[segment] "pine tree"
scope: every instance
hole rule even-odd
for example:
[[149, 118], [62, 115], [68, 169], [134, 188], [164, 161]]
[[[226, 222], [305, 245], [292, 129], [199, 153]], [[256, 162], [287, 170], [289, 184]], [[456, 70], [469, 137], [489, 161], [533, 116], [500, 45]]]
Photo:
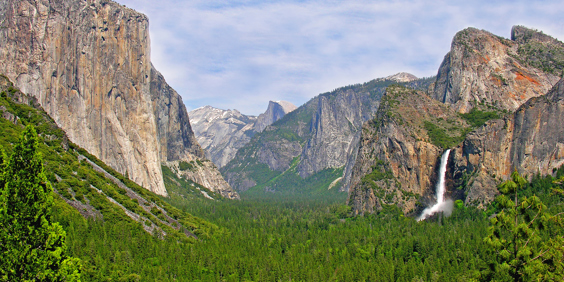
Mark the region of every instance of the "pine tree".
[[[512, 281], [559, 281], [562, 277], [560, 272], [558, 252], [552, 239], [543, 241], [542, 233], [546, 231], [555, 221], [556, 217], [552, 216], [547, 212], [547, 208], [537, 196], [525, 197], [518, 199], [518, 192], [526, 187], [527, 181], [515, 171], [508, 180], [498, 187], [502, 195], [495, 200], [503, 210], [492, 218], [488, 236], [483, 240], [494, 249], [496, 260], [490, 264], [490, 268], [495, 275], [507, 275]], [[482, 277], [489, 281], [493, 277]]]
[[60, 225], [51, 221], [51, 208], [53, 204], [52, 187], [48, 182], [43, 171], [42, 158], [38, 151], [39, 138], [33, 126], [27, 125], [18, 143], [14, 146], [12, 155], [6, 163], [6, 157], [2, 153], [0, 171], [0, 281], [79, 281], [80, 277], [78, 259], [70, 258], [65, 255], [66, 248], [65, 241], [66, 234]]

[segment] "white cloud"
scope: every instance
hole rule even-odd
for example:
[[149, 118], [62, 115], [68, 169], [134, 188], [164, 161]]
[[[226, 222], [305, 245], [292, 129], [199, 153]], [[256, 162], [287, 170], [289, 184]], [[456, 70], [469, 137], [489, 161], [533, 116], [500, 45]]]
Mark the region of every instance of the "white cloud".
[[564, 36], [564, 23], [561, 19], [564, 5], [558, 1], [531, 2], [527, 1], [426, 1], [404, 0], [372, 1], [355, 0], [341, 1], [265, 1], [249, 0], [229, 1], [207, 0], [188, 1], [168, 0], [155, 1], [145, 0], [117, 0], [149, 16], [152, 47], [152, 61], [167, 80], [182, 96], [188, 110], [209, 104], [221, 108], [235, 108], [246, 114], [257, 114], [265, 110], [269, 100], [288, 100], [299, 106], [316, 95], [344, 85], [364, 82], [406, 70], [418, 76], [430, 76], [435, 74], [456, 32], [469, 26], [484, 29], [508, 38], [512, 25], [519, 24], [539, 29], [562, 40]]

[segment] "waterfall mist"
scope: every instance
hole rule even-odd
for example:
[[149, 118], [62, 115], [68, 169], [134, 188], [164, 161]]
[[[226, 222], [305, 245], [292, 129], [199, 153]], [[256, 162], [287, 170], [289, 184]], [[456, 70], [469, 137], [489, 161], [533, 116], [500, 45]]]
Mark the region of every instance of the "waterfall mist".
[[446, 169], [451, 149], [448, 149], [442, 154], [439, 175], [439, 180], [437, 184], [436, 190], [437, 198], [437, 202], [431, 207], [426, 208], [418, 219], [418, 221], [424, 220], [431, 215], [438, 212], [443, 212], [446, 216], [450, 216], [452, 212], [453, 206], [453, 200], [444, 200], [445, 185], [445, 181]]

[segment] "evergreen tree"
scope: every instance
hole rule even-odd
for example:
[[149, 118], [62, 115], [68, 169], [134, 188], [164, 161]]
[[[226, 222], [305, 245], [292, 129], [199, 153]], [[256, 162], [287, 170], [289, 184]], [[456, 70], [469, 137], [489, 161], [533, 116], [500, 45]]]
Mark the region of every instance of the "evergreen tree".
[[544, 240], [542, 234], [548, 232], [547, 228], [556, 222], [554, 217], [547, 212], [547, 208], [537, 196], [525, 197], [518, 199], [518, 192], [526, 187], [527, 181], [515, 171], [511, 176], [511, 178], [500, 185], [498, 190], [503, 194], [495, 200], [503, 210], [492, 218], [488, 236], [483, 240], [492, 247], [497, 260], [490, 264], [490, 268], [493, 272], [484, 279], [491, 280], [493, 275], [509, 278], [514, 281], [561, 281], [562, 276], [558, 253], [554, 239]]
[[79, 281], [80, 277], [78, 259], [66, 257], [65, 232], [59, 224], [51, 222], [51, 208], [53, 204], [52, 187], [48, 182], [43, 171], [42, 158], [38, 151], [38, 136], [33, 126], [27, 126], [22, 135], [19, 142], [14, 146], [12, 155], [6, 163], [6, 157], [2, 153], [0, 171], [0, 281]]

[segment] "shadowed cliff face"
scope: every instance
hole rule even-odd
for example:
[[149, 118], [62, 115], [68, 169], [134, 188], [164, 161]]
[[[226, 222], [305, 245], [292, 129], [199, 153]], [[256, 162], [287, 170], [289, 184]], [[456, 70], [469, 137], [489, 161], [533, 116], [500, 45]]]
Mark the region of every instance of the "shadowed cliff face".
[[46, 111], [68, 135], [70, 140], [87, 150], [121, 173], [126, 174], [134, 181], [158, 194], [166, 195], [161, 168], [162, 161], [196, 158], [203, 158], [203, 152], [194, 138], [185, 108], [178, 94], [168, 86], [162, 77], [150, 64], [150, 46], [147, 17], [112, 1], [102, 0], [74, 1], [70, 0], [56, 1], [33, 1], [5, 0], [0, 3], [0, 19], [7, 28], [0, 29], [0, 71], [13, 81], [22, 91], [35, 97]]
[[151, 71], [150, 93], [157, 127], [160, 148], [159, 146], [160, 160], [165, 161], [191, 160], [195, 158], [205, 158], [204, 153], [197, 141], [192, 130], [188, 114], [180, 96], [166, 82], [163, 76], [152, 66]]

